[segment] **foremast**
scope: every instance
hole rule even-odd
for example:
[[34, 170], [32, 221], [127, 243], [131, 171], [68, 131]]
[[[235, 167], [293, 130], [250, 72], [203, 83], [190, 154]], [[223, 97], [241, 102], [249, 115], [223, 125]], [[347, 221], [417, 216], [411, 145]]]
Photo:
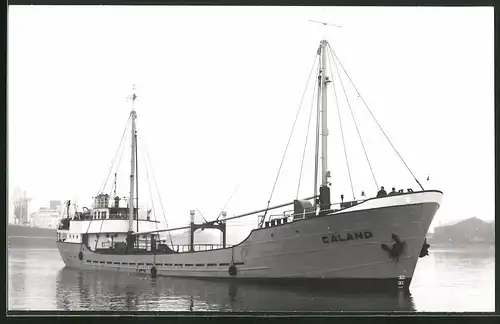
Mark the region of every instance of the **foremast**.
[[134, 205], [134, 185], [136, 161], [135, 162], [136, 156], [136, 139], [137, 141], [136, 132], [136, 125], [135, 121], [137, 116], [134, 105], [137, 98], [134, 88], [134, 92], [131, 97], [132, 103], [132, 109], [130, 113], [131, 123], [131, 162], [130, 185], [129, 210], [129, 233], [133, 232]]

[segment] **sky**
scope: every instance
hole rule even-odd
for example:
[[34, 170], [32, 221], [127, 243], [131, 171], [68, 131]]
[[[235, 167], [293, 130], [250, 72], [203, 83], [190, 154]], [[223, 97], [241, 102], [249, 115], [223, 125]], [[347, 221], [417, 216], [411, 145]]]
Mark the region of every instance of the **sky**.
[[[425, 189], [443, 190], [444, 198], [432, 226], [463, 218], [494, 219], [494, 103], [493, 8], [401, 7], [270, 7], [9, 6], [8, 23], [8, 167], [9, 195], [22, 188], [32, 200], [31, 213], [52, 200], [76, 200], [79, 206], [89, 206], [107, 178], [132, 106], [128, 98], [135, 83], [138, 99], [134, 105], [138, 115], [140, 200], [163, 219], [162, 206], [170, 227], [187, 224], [190, 210], [199, 210], [206, 219], [215, 219], [226, 203], [229, 216], [266, 207], [301, 99], [304, 95], [293, 136], [270, 205], [292, 202], [296, 197], [306, 134], [308, 138], [298, 198], [313, 196], [315, 111], [307, 134], [308, 118], [313, 101], [314, 75], [304, 93], [320, 40], [326, 38], [366, 103], [398, 151]], [[377, 191], [333, 65], [338, 107], [333, 89], [328, 93], [329, 145], [328, 166], [332, 176], [332, 202], [352, 198], [338, 118], [340, 112], [356, 200], [363, 190], [369, 198]], [[379, 187], [419, 188], [372, 119], [343, 71], [341, 77]], [[117, 173], [117, 195], [129, 195], [130, 144], [127, 140]], [[256, 225], [258, 220], [252, 217], [233, 225], [248, 235], [247, 225]], [[327, 21], [343, 28], [325, 27], [307, 20]], [[112, 176], [107, 181], [106, 192], [111, 192]], [[145, 167], [148, 155], [153, 169]]]

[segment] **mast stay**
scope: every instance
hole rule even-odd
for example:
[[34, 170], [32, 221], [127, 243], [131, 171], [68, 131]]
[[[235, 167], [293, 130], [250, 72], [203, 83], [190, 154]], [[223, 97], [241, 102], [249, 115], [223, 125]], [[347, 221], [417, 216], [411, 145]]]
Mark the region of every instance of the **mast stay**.
[[[329, 44], [327, 44], [330, 56], [336, 67], [337, 67], [336, 62], [339, 64], [345, 74], [364, 105], [380, 130], [394, 151], [402, 162], [422, 191], [426, 190], [425, 189], [402, 157], [393, 144], [381, 126], [371, 110], [366, 103], [364, 99], [355, 85], [353, 81], [347, 72], [345, 68], [336, 54]], [[339, 77], [339, 80], [341, 80], [340, 70], [337, 68], [337, 73]], [[343, 87], [342, 81], [341, 83], [342, 87]], [[347, 97], [347, 94], [344, 95]], [[373, 176], [373, 170], [372, 173]], [[378, 184], [377, 187], [378, 190]]]

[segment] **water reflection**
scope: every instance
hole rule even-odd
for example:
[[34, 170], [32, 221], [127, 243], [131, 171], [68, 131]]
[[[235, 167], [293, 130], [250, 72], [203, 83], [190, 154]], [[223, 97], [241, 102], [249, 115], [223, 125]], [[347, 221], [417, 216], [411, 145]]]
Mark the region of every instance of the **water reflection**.
[[144, 311], [260, 311], [264, 312], [283, 311], [415, 311], [494, 311], [495, 289], [495, 249], [484, 248], [439, 250], [432, 246], [429, 257], [420, 259], [411, 286], [411, 296], [374, 294], [343, 294], [326, 290], [296, 288], [274, 285], [236, 284], [228, 282], [169, 278], [161, 277], [154, 279], [148, 277], [112, 272], [70, 270], [64, 267], [57, 250], [28, 250], [8, 251], [8, 310], [102, 310], [139, 312]]
[[417, 267], [411, 289], [412, 295], [416, 301], [417, 310], [436, 311], [493, 311], [495, 298], [495, 249], [488, 246], [472, 246], [467, 248], [459, 249], [434, 248], [429, 257], [421, 259]]
[[64, 264], [60, 259], [56, 259], [55, 256], [59, 256], [57, 250], [20, 250], [8, 251], [7, 260], [8, 266], [7, 270], [8, 278], [8, 308], [20, 310], [43, 309], [55, 309], [53, 296], [54, 284], [57, 272]]
[[57, 308], [64, 310], [89, 310], [146, 311], [150, 310], [163, 311], [261, 311], [265, 312], [286, 311], [415, 311], [411, 296], [400, 294], [340, 294], [322, 290], [313, 290], [297, 287], [283, 287], [221, 281], [158, 277], [154, 279], [149, 277], [124, 274], [123, 273], [86, 270], [77, 270], [65, 268], [59, 271], [56, 283], [57, 287], [56, 292]]

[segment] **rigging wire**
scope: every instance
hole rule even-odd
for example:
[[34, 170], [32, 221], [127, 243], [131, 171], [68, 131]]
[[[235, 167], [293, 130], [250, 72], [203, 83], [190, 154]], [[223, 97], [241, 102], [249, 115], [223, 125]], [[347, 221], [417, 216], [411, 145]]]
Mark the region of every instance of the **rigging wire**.
[[[329, 62], [330, 72], [332, 76], [332, 87], [336, 104], [340, 128], [342, 140], [345, 156], [347, 166], [348, 174], [352, 192], [353, 198], [353, 200], [356, 200], [354, 192], [353, 184], [351, 174], [347, 153], [344, 134], [342, 125], [342, 121], [340, 113], [340, 109], [334, 81], [333, 76], [332, 64], [331, 63], [330, 56], [326, 55]], [[339, 77], [340, 79], [340, 73], [339, 75], [338, 73]]]
[[305, 96], [306, 91], [308, 87], [310, 79], [316, 63], [317, 58], [318, 54], [315, 54], [314, 60], [311, 69], [302, 97], [300, 101], [298, 110], [296, 115], [288, 141], [280, 164], [274, 184], [268, 202], [264, 215], [262, 219], [262, 223], [264, 221], [267, 214], [268, 209], [274, 192], [279, 176], [286, 155], [295, 126], [300, 112], [302, 107], [302, 103]]
[[[355, 127], [361, 143], [365, 156], [371, 172], [374, 181], [376, 186], [376, 191], [379, 188], [370, 162], [360, 133], [354, 114], [349, 100], [344, 86], [342, 80], [339, 73], [339, 80], [342, 88], [353, 119]], [[336, 61], [335, 63], [335, 61], [332, 56], [332, 60], [338, 72]], [[330, 47], [330, 55], [332, 51]]]
[[[168, 228], [168, 222], [166, 218], [162, 202], [156, 182], [152, 165], [146, 146], [146, 145], [142, 139], [141, 137], [141, 145], [147, 158], [147, 162], [148, 162], [150, 167], [154, 183], [155, 183], [156, 188], [161, 207], [164, 220], [167, 228]], [[172, 238], [171, 234], [169, 232], [169, 237], [172, 245], [173, 245]], [[146, 162], [146, 172], [148, 176], [147, 169], [147, 164]], [[148, 181], [148, 187], [150, 184], [148, 179]], [[155, 215], [155, 220], [156, 218], [156, 213]]]
[[130, 116], [127, 120], [127, 123], [121, 138], [119, 146], [112, 160], [111, 166], [108, 172], [108, 174], [107, 176], [100, 192], [103, 192], [109, 179], [111, 172], [115, 163], [116, 158], [121, 147], [123, 142], [124, 137], [129, 126], [128, 120], [130, 119]]
[[223, 210], [224, 212], [227, 206], [231, 200], [234, 194], [237, 190], [239, 186], [239, 184], [238, 184], [231, 195], [228, 201], [227, 201], [225, 205], [222, 209], [222, 211], [221, 211], [216, 219], [216, 222], [222, 214]]
[[[314, 100], [316, 93], [316, 84], [318, 83], [318, 79], [315, 79], [315, 83], [313, 89], [313, 93], [311, 102], [311, 106], [306, 134], [305, 142], [304, 147], [302, 159], [300, 171], [299, 175], [298, 186], [297, 190], [296, 199], [298, 199], [301, 181], [303, 168], [308, 140], [309, 132], [311, 123], [311, 119], [313, 110]], [[320, 67], [318, 63], [318, 72], [319, 74]]]
[[420, 183], [409, 167], [404, 160], [390, 140], [373, 114], [363, 98], [354, 83], [344, 67], [341, 62], [336, 55], [332, 48], [328, 45], [332, 54], [333, 54], [338, 61], [340, 66], [342, 67], [342, 69], [348, 78], [350, 82], [356, 91], [358, 95], [367, 109], [377, 125], [391, 146], [403, 163], [415, 180], [422, 190], [424, 190], [423, 186]]
[[167, 219], [165, 215], [165, 212], [161, 198], [157, 184], [156, 179], [154, 175], [154, 169], [153, 169], [151, 160], [145, 143], [143, 142], [141, 142], [142, 146], [144, 146], [145, 152], [147, 156], [147, 160], [148, 160], [150, 166], [153, 179], [157, 193], [162, 211], [163, 217], [165, 221], [166, 226], [168, 229], [168, 223]]
[[[97, 247], [99, 240], [99, 234], [97, 234], [96, 239], [95, 247], [94, 250], [98, 249], [97, 248]], [[102, 227], [105, 219], [103, 218], [101, 222], [100, 229], [99, 228], [99, 233], [101, 233]]]
[[[119, 159], [118, 160], [118, 165], [117, 165], [115, 174], [119, 174], [118, 173], [121, 165], [123, 153], [125, 149], [125, 146], [127, 145], [122, 145], [122, 148]], [[129, 136], [128, 131], [124, 142], [124, 143], [127, 142]], [[116, 186], [115, 189], [116, 191]]]
[[[153, 198], [153, 196], [149, 179], [149, 174], [147, 166], [147, 165], [145, 162], [146, 166], [145, 169], [148, 186], [150, 196], [150, 200], [152, 205], [152, 210], [156, 221], [156, 213]], [[143, 151], [142, 151], [144, 160], [146, 161], [145, 155]], [[148, 215], [148, 210], [146, 210], [146, 215]], [[157, 223], [156, 222], [156, 227], [158, 227]]]
[[197, 208], [196, 209], [199, 213], [205, 222], [206, 223], [208, 223], [206, 219], [204, 217], [201, 211]]

